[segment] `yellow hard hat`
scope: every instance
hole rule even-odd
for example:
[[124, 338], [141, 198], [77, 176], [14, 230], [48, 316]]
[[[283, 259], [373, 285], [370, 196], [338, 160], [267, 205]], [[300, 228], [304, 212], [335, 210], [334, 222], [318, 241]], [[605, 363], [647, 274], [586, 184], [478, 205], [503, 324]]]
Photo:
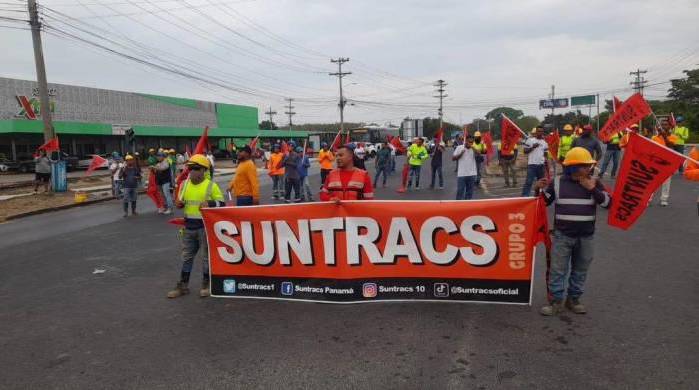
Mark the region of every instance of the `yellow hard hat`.
[[131, 155], [126, 155], [125, 158], [125, 160], [132, 160], [135, 158]]
[[480, 131], [477, 131], [474, 133], [474, 137], [481, 137], [482, 135]]
[[149, 151], [149, 153], [154, 153], [156, 150], [154, 148], [150, 148]]
[[204, 167], [208, 169], [210, 168], [210, 163], [208, 159], [202, 154], [196, 154], [192, 156], [191, 156], [189, 160], [187, 161], [187, 165], [199, 165]]
[[171, 154], [176, 154], [176, 150], [175, 149], [171, 149], [167, 152]]
[[573, 126], [570, 124], [566, 124], [563, 129], [565, 130], [563, 131], [573, 131]]
[[576, 165], [589, 164], [593, 164], [597, 161], [593, 159], [592, 156], [588, 150], [582, 147], [573, 147], [566, 155], [563, 164], [565, 166]]

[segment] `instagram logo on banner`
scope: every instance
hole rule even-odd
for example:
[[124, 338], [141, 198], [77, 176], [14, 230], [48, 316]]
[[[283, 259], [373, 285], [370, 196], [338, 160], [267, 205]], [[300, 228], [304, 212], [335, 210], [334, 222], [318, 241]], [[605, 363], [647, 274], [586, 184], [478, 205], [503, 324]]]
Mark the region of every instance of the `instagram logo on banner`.
[[362, 290], [363, 292], [363, 297], [368, 298], [373, 298], [377, 296], [378, 291], [377, 284], [375, 283], [365, 283]]

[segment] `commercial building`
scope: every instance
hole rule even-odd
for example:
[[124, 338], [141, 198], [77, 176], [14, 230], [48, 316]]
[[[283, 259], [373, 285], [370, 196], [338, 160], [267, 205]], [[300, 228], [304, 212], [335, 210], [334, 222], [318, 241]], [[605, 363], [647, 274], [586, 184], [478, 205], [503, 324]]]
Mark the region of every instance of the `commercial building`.
[[[116, 151], [123, 153], [127, 151], [125, 132], [132, 128], [135, 134], [135, 151], [142, 151], [152, 147], [165, 147], [184, 152], [188, 144], [193, 149], [205, 126], [210, 127], [209, 136], [213, 148], [225, 149], [232, 141], [240, 145], [259, 135], [262, 143], [266, 139], [306, 138], [308, 134], [302, 131], [260, 130], [258, 124], [258, 111], [256, 107], [129, 92], [117, 91], [49, 83], [49, 93], [54, 127], [63, 151], [71, 155], [82, 157]], [[13, 160], [21, 159], [31, 155], [43, 141], [43, 123], [41, 119], [37, 82], [6, 78], [0, 78], [0, 153]]]

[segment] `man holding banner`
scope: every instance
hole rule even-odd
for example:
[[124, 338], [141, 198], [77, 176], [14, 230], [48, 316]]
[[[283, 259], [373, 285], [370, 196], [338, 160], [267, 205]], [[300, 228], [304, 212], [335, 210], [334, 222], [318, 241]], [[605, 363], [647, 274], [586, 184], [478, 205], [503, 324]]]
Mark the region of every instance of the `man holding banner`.
[[[596, 162], [586, 148], [574, 147], [567, 154], [563, 163], [564, 168], [563, 175], [555, 177], [550, 184], [545, 178], [536, 183], [537, 190], [543, 190], [547, 206], [555, 202], [554, 219], [554, 230], [551, 262], [547, 275], [547, 282], [549, 303], [541, 308], [540, 313], [546, 316], [558, 315], [562, 310], [565, 297], [565, 307], [577, 314], [586, 314], [586, 309], [579, 299], [584, 291], [584, 285], [589, 267], [593, 257], [593, 238], [595, 227], [597, 205], [608, 209], [611, 202], [611, 197], [602, 184], [592, 177], [592, 169]], [[568, 285], [566, 298], [566, 280]]]

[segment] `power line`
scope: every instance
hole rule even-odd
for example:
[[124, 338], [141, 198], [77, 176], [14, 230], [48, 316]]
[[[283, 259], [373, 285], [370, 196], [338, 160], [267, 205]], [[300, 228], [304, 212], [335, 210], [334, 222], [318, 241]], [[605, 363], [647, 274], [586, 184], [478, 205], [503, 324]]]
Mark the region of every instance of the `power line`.
[[270, 106], [268, 111], [264, 113], [267, 114], [269, 117], [269, 122], [270, 130], [273, 130], [273, 116], [277, 114], [277, 112], [272, 110], [272, 107]]
[[339, 81], [339, 90], [340, 98], [339, 102], [340, 116], [340, 131], [344, 133], [344, 109], [346, 102], [343, 93], [343, 86], [342, 81], [343, 77], [352, 74], [352, 72], [342, 72], [342, 64], [343, 64], [349, 61], [349, 58], [340, 57], [336, 60], [331, 58], [331, 63], [338, 63], [338, 72], [333, 73], [329, 73], [330, 76], [337, 76]]
[[439, 107], [438, 111], [439, 121], [439, 127], [442, 128], [443, 126], [443, 99], [448, 96], [445, 92], [444, 88], [447, 84], [445, 81], [440, 79], [433, 85], [437, 88], [436, 91], [439, 95], [434, 97], [439, 98]]
[[290, 131], [293, 124], [292, 121], [292, 116], [296, 114], [297, 113], [293, 111], [294, 105], [293, 107], [292, 103], [294, 99], [292, 98], [287, 98], [288, 104], [286, 107], [288, 111], [285, 111], [285, 114], [288, 115], [289, 119], [289, 129]]

